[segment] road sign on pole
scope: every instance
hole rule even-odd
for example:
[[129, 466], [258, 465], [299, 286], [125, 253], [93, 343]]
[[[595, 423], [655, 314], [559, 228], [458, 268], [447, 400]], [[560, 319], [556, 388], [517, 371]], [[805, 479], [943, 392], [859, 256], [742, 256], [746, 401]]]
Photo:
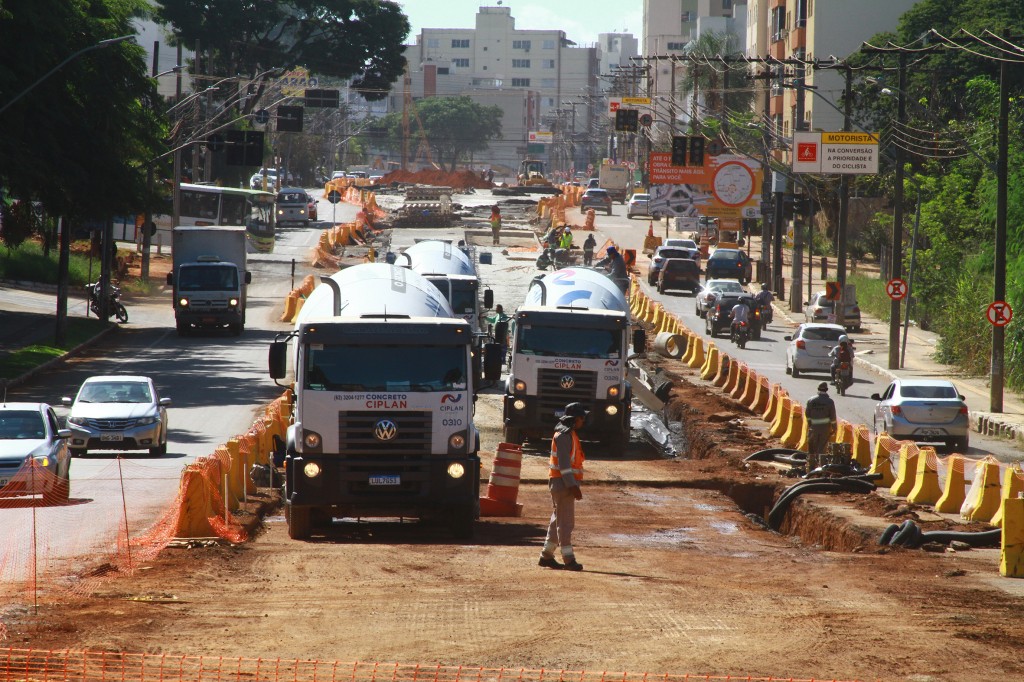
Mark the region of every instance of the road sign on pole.
[[987, 309], [986, 314], [988, 320], [993, 326], [1000, 327], [1005, 327], [1012, 320], [1013, 314], [1012, 307], [1004, 301], [997, 301], [990, 304]]
[[840, 297], [840, 287], [838, 281], [827, 281], [825, 290], [826, 296], [826, 300], [831, 301], [838, 301]]
[[906, 281], [900, 278], [894, 278], [888, 281], [886, 289], [887, 294], [892, 300], [899, 301], [905, 298], [908, 292], [908, 285]]

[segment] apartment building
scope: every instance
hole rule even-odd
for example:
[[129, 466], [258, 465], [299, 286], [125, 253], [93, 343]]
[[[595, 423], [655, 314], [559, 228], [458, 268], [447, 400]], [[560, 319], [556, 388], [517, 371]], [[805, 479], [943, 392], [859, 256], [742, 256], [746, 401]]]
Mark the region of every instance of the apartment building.
[[[778, 59], [795, 58], [828, 60], [832, 57], [844, 59], [859, 49], [864, 41], [881, 32], [894, 30], [901, 15], [916, 4], [917, 0], [859, 0], [853, 3], [846, 0], [749, 0], [748, 25], [748, 54], [762, 56], [769, 55]], [[800, 120], [805, 130], [835, 131], [843, 129], [842, 102], [845, 75], [839, 70], [806, 70], [805, 79], [808, 87], [803, 96], [803, 105], [798, 112], [799, 96], [795, 89], [782, 87], [784, 82], [791, 82], [795, 72], [790, 68], [788, 78], [772, 79], [768, 113], [777, 132], [785, 137], [791, 137]]]
[[[509, 6], [481, 6], [476, 16], [474, 28], [424, 28], [406, 51], [413, 98], [464, 94], [483, 104], [496, 104], [503, 109], [503, 139], [492, 143], [488, 152], [478, 156], [478, 162], [507, 166], [514, 169], [527, 150], [529, 132], [548, 129], [559, 118], [563, 109], [576, 102], [575, 117], [579, 122], [589, 120], [594, 115], [593, 96], [597, 93], [600, 65], [597, 46], [581, 47], [567, 37], [564, 31], [517, 29]], [[397, 82], [391, 98], [392, 110], [401, 110], [403, 84]], [[616, 47], [621, 51], [630, 47], [620, 38]]]

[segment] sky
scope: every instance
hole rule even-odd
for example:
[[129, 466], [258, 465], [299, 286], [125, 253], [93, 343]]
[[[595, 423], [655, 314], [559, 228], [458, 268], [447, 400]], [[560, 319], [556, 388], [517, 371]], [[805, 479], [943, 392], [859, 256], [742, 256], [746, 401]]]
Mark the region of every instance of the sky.
[[[640, 41], [642, 33], [642, 0], [522, 0], [501, 0], [500, 5], [511, 8], [516, 30], [548, 30], [553, 29], [565, 31], [566, 37], [582, 47], [594, 45], [599, 33], [629, 32]], [[498, 0], [397, 0], [410, 19], [411, 31], [405, 43], [412, 44], [423, 28], [474, 28], [476, 15], [480, 6], [498, 6]]]

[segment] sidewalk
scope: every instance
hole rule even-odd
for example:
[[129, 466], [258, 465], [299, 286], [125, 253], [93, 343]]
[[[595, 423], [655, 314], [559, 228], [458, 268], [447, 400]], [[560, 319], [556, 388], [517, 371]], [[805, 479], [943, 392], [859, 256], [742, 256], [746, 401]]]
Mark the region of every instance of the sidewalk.
[[[985, 435], [1000, 436], [1015, 440], [1018, 447], [1024, 449], [1024, 395], [1004, 390], [1002, 413], [989, 412], [990, 392], [988, 377], [965, 376], [953, 367], [935, 361], [933, 356], [938, 342], [938, 335], [911, 324], [908, 331], [903, 368], [888, 370], [889, 324], [867, 314], [862, 310], [862, 332], [850, 334], [855, 344], [857, 365], [888, 380], [919, 378], [951, 379], [967, 401], [972, 430]], [[790, 311], [789, 297], [792, 268], [792, 249], [783, 248], [783, 272], [786, 301], [775, 300], [774, 306], [777, 316], [795, 324], [804, 322], [803, 306], [797, 311]], [[643, 279], [649, 266], [649, 257], [641, 251], [647, 228], [631, 228], [630, 236], [622, 241], [624, 248], [637, 248], [636, 270]], [[760, 235], [755, 235], [742, 248], [755, 261], [759, 260], [761, 252]], [[825, 280], [821, 279], [820, 265], [816, 262], [812, 270], [811, 290], [816, 293], [825, 289]], [[807, 300], [807, 262], [805, 257], [800, 302]], [[879, 272], [875, 264], [857, 262], [857, 270], [862, 273]], [[653, 222], [654, 234], [661, 237], [666, 235], [665, 222]], [[828, 263], [828, 276], [833, 279], [836, 275], [836, 261], [830, 257]], [[688, 237], [669, 228], [668, 237]], [[760, 285], [754, 281], [750, 286], [752, 292], [759, 291]], [[900, 323], [900, 336], [902, 340], [904, 326]], [[595, 231], [604, 234], [599, 223]], [[610, 231], [619, 232], [618, 228], [612, 227]], [[853, 263], [848, 261], [848, 273]]]

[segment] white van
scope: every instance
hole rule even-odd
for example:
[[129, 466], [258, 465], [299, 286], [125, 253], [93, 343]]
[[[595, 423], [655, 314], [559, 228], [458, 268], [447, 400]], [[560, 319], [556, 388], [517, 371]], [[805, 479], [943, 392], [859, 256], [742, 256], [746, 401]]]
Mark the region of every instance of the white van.
[[277, 195], [275, 203], [276, 223], [280, 225], [287, 223], [300, 223], [307, 227], [310, 221], [308, 209], [309, 199], [305, 190], [301, 188], [282, 188]]

